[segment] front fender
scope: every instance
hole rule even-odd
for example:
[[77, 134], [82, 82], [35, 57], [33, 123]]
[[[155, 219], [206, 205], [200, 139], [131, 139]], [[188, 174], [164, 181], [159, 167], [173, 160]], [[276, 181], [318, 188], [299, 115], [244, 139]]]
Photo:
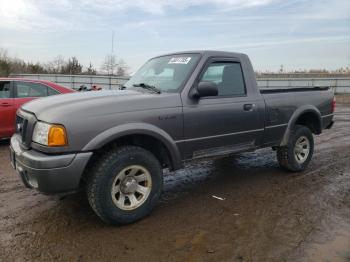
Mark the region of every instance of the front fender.
[[304, 105], [295, 110], [290, 119], [288, 123], [288, 125], [281, 141], [280, 146], [284, 146], [288, 144], [289, 139], [291, 130], [295, 127], [297, 121], [300, 116], [306, 113], [312, 113], [316, 116], [319, 123], [320, 125], [322, 122], [321, 118], [321, 114], [320, 112], [315, 106], [311, 105]]
[[173, 169], [177, 169], [182, 168], [182, 160], [180, 152], [174, 141], [168, 133], [161, 129], [153, 125], [145, 123], [128, 123], [111, 128], [101, 133], [92, 139], [89, 143], [84, 146], [83, 151], [92, 151], [101, 148], [111, 142], [119, 138], [130, 135], [148, 135], [162, 142], [168, 150], [170, 154], [171, 160], [173, 165]]

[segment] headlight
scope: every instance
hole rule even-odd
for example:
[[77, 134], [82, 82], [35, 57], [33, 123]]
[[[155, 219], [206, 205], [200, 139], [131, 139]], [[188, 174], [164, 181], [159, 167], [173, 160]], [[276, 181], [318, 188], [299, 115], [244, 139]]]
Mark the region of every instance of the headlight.
[[33, 142], [51, 147], [64, 146], [66, 146], [68, 143], [67, 135], [64, 126], [60, 125], [55, 125], [42, 122], [37, 122], [34, 129], [32, 138]]

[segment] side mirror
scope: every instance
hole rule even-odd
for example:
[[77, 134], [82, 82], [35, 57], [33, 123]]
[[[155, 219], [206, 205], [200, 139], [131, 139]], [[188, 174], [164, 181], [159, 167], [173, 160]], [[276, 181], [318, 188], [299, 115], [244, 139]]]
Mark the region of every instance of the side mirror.
[[195, 98], [205, 97], [210, 96], [217, 96], [218, 94], [218, 89], [217, 85], [213, 82], [209, 81], [202, 81], [200, 82], [199, 82], [197, 87], [192, 89], [192, 92], [191, 96]]

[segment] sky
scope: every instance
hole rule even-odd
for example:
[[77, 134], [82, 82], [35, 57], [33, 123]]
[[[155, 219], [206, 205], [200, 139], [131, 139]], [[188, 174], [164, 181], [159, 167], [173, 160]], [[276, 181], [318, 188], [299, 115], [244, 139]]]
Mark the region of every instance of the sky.
[[255, 71], [277, 71], [282, 64], [286, 70], [320, 68], [333, 69], [350, 66], [350, 0], [162, 0], [12, 0], [0, 0], [0, 48], [7, 49], [10, 55], [32, 62], [48, 62], [58, 55], [66, 57], [75, 56], [86, 66], [91, 62], [95, 68], [100, 69], [105, 56], [112, 51], [112, 34], [114, 30], [114, 54], [125, 60], [132, 73], [148, 59], [154, 56], [175, 51], [207, 49], [240, 52], [250, 55]]

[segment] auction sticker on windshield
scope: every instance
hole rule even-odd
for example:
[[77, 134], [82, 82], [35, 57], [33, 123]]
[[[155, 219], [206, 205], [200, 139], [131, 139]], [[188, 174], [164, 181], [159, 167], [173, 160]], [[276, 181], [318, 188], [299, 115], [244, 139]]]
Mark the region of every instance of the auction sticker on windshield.
[[169, 64], [188, 64], [191, 59], [191, 57], [173, 57], [173, 59], [172, 57], [168, 63]]

